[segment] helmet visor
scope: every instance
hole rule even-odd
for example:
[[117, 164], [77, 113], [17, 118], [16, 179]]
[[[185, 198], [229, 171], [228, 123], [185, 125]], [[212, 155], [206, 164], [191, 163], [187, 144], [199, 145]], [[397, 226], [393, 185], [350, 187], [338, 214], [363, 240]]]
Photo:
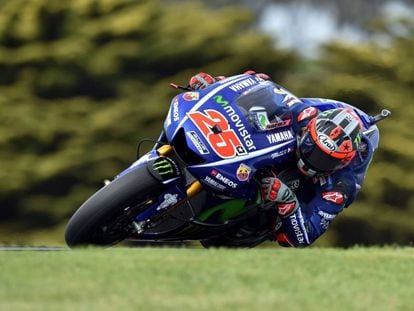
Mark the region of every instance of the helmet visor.
[[299, 148], [300, 158], [302, 159], [306, 166], [318, 172], [325, 173], [331, 172], [341, 168], [347, 164], [343, 160], [335, 158], [330, 155], [322, 150], [318, 147], [308, 131], [302, 136], [299, 144]]

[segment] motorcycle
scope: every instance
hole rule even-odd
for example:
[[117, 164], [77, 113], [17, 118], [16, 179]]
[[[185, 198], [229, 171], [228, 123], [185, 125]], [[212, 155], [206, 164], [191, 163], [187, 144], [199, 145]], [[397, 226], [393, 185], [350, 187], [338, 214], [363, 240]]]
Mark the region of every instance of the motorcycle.
[[[295, 164], [297, 140], [288, 113], [288, 108], [301, 100], [274, 82], [263, 80], [253, 75], [243, 74], [226, 78], [202, 90], [196, 91], [173, 85], [184, 90], [173, 98], [159, 138], [151, 150], [137, 160], [87, 200], [74, 214], [69, 221], [65, 233], [66, 242], [71, 247], [89, 244], [110, 246], [124, 240], [143, 242], [171, 242], [200, 241], [203, 246], [254, 247], [271, 238], [275, 228], [275, 210], [269, 207], [274, 203], [262, 200], [259, 184], [261, 179], [276, 171], [279, 177], [295, 191], [298, 181]], [[373, 117], [356, 108], [352, 107], [361, 118], [368, 135], [378, 140], [375, 123], [389, 115], [389, 111], [383, 110], [382, 114]], [[320, 101], [316, 104], [321, 111], [347, 104]]]

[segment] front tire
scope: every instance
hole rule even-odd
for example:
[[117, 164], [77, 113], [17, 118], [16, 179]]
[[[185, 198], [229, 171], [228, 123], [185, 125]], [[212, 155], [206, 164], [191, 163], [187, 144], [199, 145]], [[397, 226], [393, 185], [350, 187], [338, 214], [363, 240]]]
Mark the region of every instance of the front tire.
[[149, 172], [146, 166], [142, 166], [116, 179], [102, 188], [86, 201], [75, 213], [70, 219], [66, 228], [65, 237], [66, 243], [71, 247], [86, 245], [91, 244], [104, 246], [111, 245], [124, 239], [128, 235], [126, 231], [121, 231], [116, 235], [105, 234], [105, 226], [116, 225], [114, 221], [124, 213], [127, 208], [140, 203], [144, 203], [150, 196], [159, 193], [164, 186], [161, 182], [156, 180]]

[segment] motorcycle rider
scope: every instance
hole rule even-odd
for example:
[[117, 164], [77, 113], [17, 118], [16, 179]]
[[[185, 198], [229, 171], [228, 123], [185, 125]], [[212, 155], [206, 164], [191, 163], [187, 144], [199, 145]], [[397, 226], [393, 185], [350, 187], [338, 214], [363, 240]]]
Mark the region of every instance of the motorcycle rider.
[[[336, 108], [324, 111], [320, 111], [313, 105], [322, 99], [299, 99], [295, 97], [290, 105], [285, 105], [298, 141], [296, 165], [298, 174], [293, 174], [295, 180], [288, 182], [273, 172], [273, 177], [266, 177], [261, 180], [262, 198], [267, 201], [273, 201], [276, 208], [275, 220], [273, 224], [274, 240], [283, 246], [304, 247], [310, 245], [321, 235], [325, 232], [332, 221], [341, 211], [353, 202], [362, 184], [368, 167], [378, 143], [378, 128], [374, 125], [368, 129], [364, 128], [363, 124], [354, 107], [336, 101], [322, 100], [328, 102], [332, 102]], [[190, 78], [188, 87], [193, 90], [201, 90], [225, 77], [214, 77], [206, 73], [201, 72]], [[245, 74], [254, 76], [262, 80], [271, 80], [268, 75], [248, 70]], [[369, 131], [371, 139], [363, 133]], [[287, 91], [284, 96], [293, 96]]]

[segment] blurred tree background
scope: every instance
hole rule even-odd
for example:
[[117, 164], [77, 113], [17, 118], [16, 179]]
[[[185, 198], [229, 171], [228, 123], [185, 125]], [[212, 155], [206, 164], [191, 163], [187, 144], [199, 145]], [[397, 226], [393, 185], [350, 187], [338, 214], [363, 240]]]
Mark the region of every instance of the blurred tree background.
[[333, 42], [327, 44], [318, 60], [306, 60], [289, 50], [279, 48], [272, 38], [257, 30], [257, 15], [254, 10], [232, 5], [216, 7], [198, 2], [184, 2], [160, 0], [74, 0], [70, 1], [48, 0], [7, 0], [0, 3], [0, 243], [63, 243], [63, 230], [68, 219], [77, 207], [101, 185], [104, 179], [115, 175], [135, 159], [137, 141], [145, 137], [157, 138], [170, 101], [176, 92], [168, 87], [169, 81], [185, 85], [191, 75], [199, 71], [228, 75], [237, 74], [248, 69], [266, 72], [277, 81], [301, 97], [325, 97], [346, 101], [371, 113], [378, 113], [383, 107], [392, 110], [393, 118], [379, 124], [383, 138], [358, 201], [336, 220], [319, 245], [338, 245], [395, 243], [410, 244], [414, 239], [414, 174], [411, 163], [414, 158], [413, 135], [410, 127], [414, 114], [412, 103], [414, 80], [414, 26], [411, 20], [387, 21], [379, 20], [371, 25], [370, 32], [383, 36], [385, 45], [372, 42], [356, 45]]

